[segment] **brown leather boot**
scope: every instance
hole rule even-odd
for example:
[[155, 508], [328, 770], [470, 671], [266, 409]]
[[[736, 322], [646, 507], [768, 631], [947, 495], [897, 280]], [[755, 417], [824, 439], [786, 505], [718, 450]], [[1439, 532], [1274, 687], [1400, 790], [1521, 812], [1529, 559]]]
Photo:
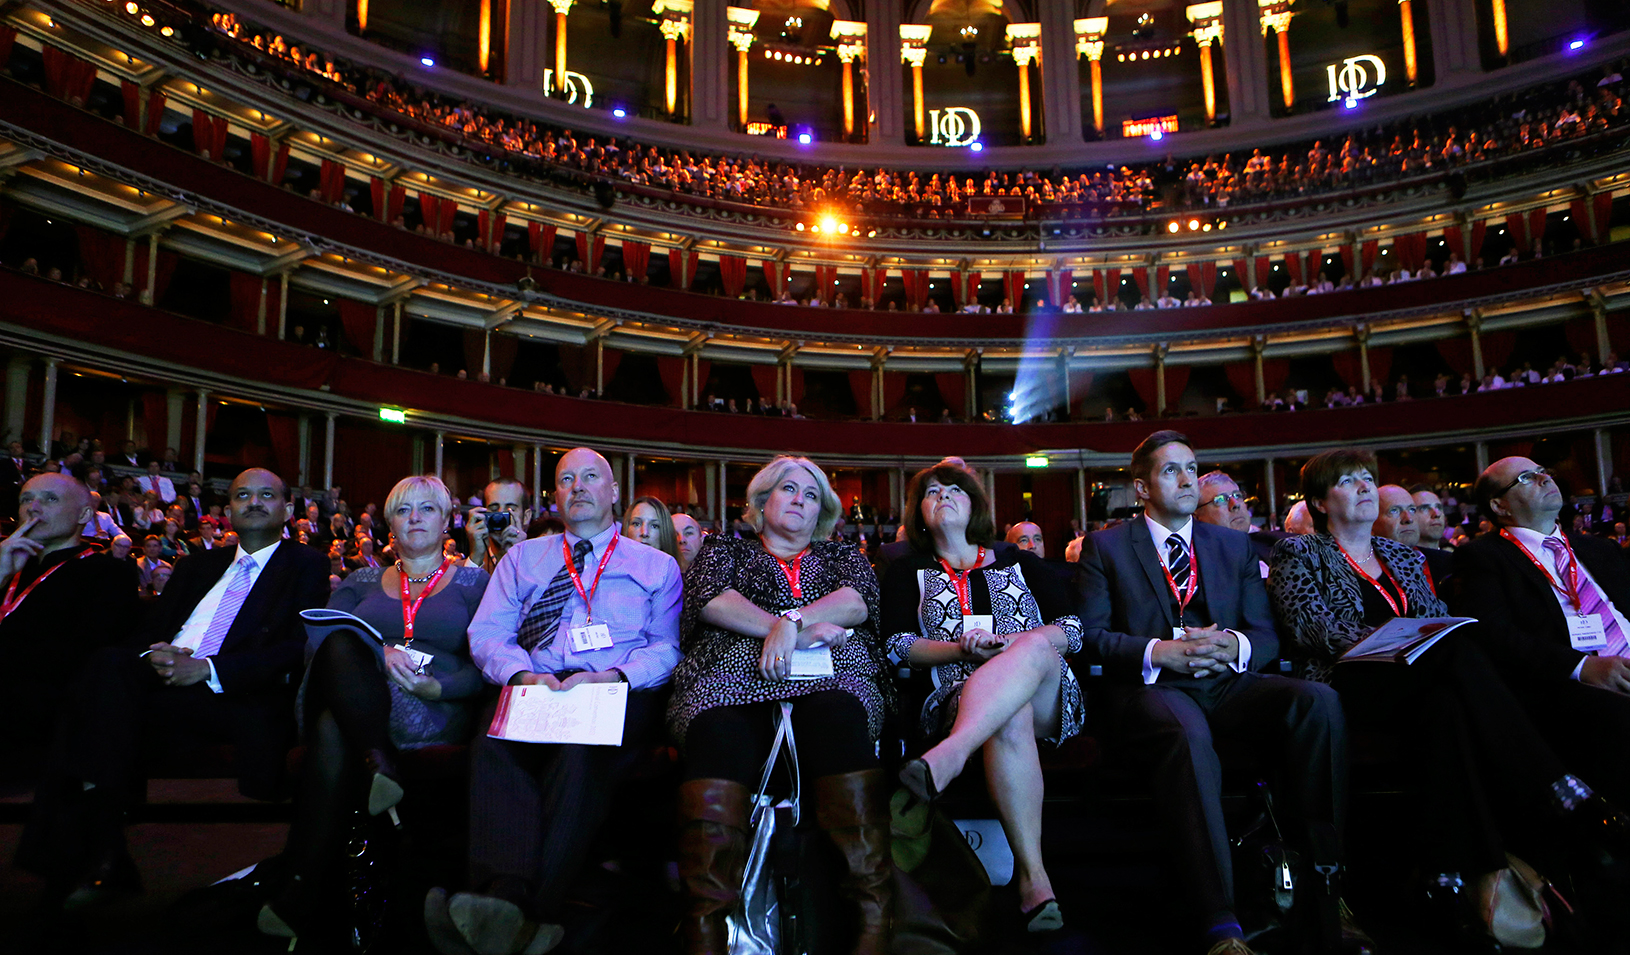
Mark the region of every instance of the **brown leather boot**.
[[748, 789], [735, 781], [719, 779], [698, 779], [685, 782], [679, 788], [678, 809], [680, 829], [678, 837], [678, 866], [685, 893], [684, 912], [681, 922], [682, 951], [688, 955], [728, 955], [727, 913], [738, 903], [747, 853]]
[[892, 936], [893, 869], [890, 848], [890, 816], [885, 775], [880, 768], [851, 773], [821, 777], [814, 780], [816, 820], [846, 860], [847, 872], [840, 882], [840, 893], [857, 903], [859, 933], [853, 950], [856, 955], [888, 955]]

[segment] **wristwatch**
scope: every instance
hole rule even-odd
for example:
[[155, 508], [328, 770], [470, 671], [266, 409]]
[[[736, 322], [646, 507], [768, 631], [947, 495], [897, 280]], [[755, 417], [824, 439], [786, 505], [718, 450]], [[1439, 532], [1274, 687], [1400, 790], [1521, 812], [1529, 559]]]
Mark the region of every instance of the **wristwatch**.
[[778, 615], [793, 622], [797, 629], [802, 629], [803, 621], [803, 615], [798, 609], [794, 608], [780, 612]]

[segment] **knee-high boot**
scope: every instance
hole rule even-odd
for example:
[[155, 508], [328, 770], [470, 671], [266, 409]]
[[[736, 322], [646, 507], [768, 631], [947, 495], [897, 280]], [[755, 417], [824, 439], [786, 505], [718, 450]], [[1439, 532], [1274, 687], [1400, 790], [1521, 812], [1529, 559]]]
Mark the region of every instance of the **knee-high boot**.
[[890, 848], [890, 817], [885, 774], [879, 768], [815, 779], [815, 808], [818, 827], [824, 830], [845, 860], [847, 870], [840, 883], [841, 894], [857, 905], [858, 936], [853, 951], [858, 955], [887, 955], [892, 937], [893, 870]]
[[680, 927], [684, 955], [728, 955], [727, 913], [739, 902], [747, 851], [747, 826], [749, 794], [745, 785], [722, 779], [694, 779], [681, 784], [679, 791], [678, 867], [685, 894], [684, 913]]

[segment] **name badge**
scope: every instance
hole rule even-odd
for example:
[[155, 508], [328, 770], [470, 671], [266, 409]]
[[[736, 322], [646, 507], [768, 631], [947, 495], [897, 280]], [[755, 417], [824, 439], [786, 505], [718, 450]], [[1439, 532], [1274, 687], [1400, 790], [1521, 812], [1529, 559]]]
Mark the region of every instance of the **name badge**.
[[1601, 618], [1594, 614], [1584, 615], [1572, 614], [1567, 617], [1570, 641], [1573, 649], [1582, 652], [1602, 650], [1607, 647], [1607, 638]]
[[574, 651], [581, 652], [611, 648], [613, 644], [607, 624], [593, 624], [584, 626], [571, 628], [570, 637]]
[[962, 615], [962, 632], [966, 633], [974, 629], [981, 629], [994, 634], [994, 615]]
[[1184, 627], [1179, 626], [1172, 628], [1172, 634], [1171, 639], [1180, 641], [1185, 639], [1186, 635], [1186, 631]]

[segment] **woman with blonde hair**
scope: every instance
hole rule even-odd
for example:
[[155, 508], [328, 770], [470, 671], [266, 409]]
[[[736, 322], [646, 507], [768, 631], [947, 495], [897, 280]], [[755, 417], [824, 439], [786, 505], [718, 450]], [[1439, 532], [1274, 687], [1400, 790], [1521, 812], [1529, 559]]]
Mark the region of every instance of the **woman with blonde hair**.
[[[781, 701], [790, 701], [801, 775], [812, 782], [814, 816], [847, 864], [838, 889], [853, 905], [858, 931], [853, 952], [882, 955], [889, 949], [892, 878], [890, 866], [888, 790], [877, 756], [889, 685], [877, 631], [879, 588], [868, 562], [849, 544], [829, 540], [843, 510], [823, 471], [807, 459], [781, 455], [758, 472], [748, 485], [745, 518], [758, 534], [756, 541], [721, 535], [709, 536], [687, 571], [680, 633], [684, 658], [674, 672], [668, 725], [684, 751], [686, 780], [680, 790], [679, 866], [686, 899], [682, 923], [683, 949], [690, 955], [728, 952], [725, 916], [738, 901], [746, 857], [749, 802], [773, 743]], [[794, 651], [823, 646], [830, 650], [832, 675], [790, 680]]]
[[671, 514], [663, 501], [651, 496], [640, 496], [632, 502], [623, 515], [621, 534], [660, 550], [679, 561], [678, 540]]

